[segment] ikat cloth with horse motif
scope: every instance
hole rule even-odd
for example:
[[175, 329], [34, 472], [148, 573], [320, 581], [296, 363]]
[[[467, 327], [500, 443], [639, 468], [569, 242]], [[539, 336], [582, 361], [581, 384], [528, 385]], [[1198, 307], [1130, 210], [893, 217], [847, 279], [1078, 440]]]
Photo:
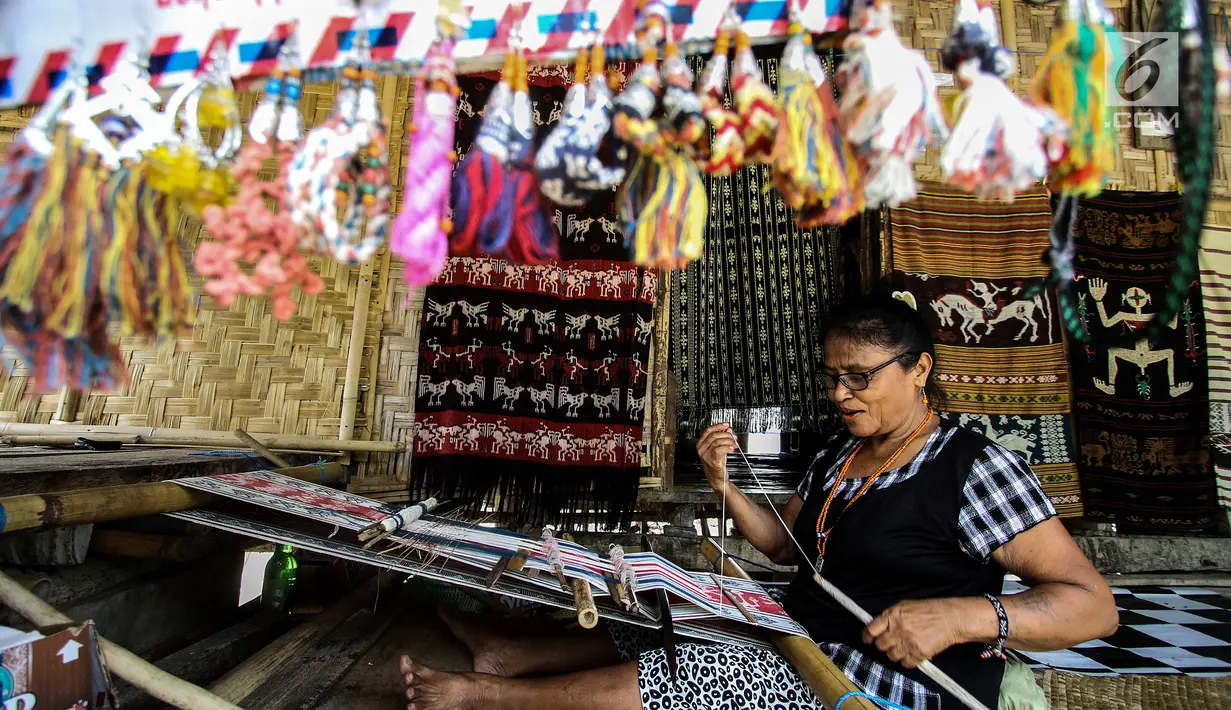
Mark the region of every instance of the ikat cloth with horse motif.
[[[452, 258], [438, 280], [426, 289], [421, 334], [411, 481], [413, 496], [464, 497], [478, 507], [493, 506], [527, 524], [621, 526], [631, 517], [644, 467], [643, 430], [657, 274], [632, 265], [612, 208], [613, 191], [578, 211], [554, 210], [562, 259], [537, 267], [488, 258]], [[492, 83], [484, 78], [462, 78], [459, 102], [459, 155], [468, 147]], [[561, 117], [564, 87], [531, 87], [539, 140]]]
[[1080, 311], [1094, 339], [1094, 346], [1075, 346], [1070, 351], [1076, 400], [1075, 427], [1081, 454], [1081, 474], [1087, 519], [1115, 524], [1119, 531], [1161, 532], [1203, 530], [1215, 526], [1217, 509], [1214, 478], [1208, 445], [1210, 411], [1206, 365], [1206, 337], [1200, 283], [1193, 283], [1181, 313], [1156, 342], [1130, 337], [1143, 330], [1160, 307], [1176, 257], [1180, 218], [1180, 197], [1174, 193], [1104, 192], [1097, 198], [1081, 200], [1075, 230], [1077, 287]]
[[1081, 517], [1083, 508], [1072, 430], [1072, 414], [1065, 344], [1054, 294], [1028, 295], [1049, 273], [1039, 257], [1047, 247], [1051, 215], [1047, 192], [1041, 189], [1024, 194], [1011, 203], [980, 201], [966, 194], [937, 185], [923, 185], [916, 199], [890, 211], [895, 295], [917, 309], [932, 328], [937, 350], [937, 380], [947, 396], [943, 415], [952, 423], [975, 430], [1018, 455], [1032, 468], [1060, 517]]

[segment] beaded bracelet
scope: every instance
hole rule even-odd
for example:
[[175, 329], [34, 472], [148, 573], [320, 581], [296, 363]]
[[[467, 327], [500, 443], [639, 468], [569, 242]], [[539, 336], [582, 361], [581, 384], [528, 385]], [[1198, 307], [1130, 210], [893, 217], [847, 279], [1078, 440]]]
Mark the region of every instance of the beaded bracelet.
[[998, 619], [998, 635], [996, 641], [988, 646], [981, 654], [982, 658], [987, 659], [994, 656], [1002, 659], [1006, 658], [1004, 648], [1009, 632], [1009, 622], [1007, 613], [999, 599], [990, 594], [982, 595], [993, 605]]

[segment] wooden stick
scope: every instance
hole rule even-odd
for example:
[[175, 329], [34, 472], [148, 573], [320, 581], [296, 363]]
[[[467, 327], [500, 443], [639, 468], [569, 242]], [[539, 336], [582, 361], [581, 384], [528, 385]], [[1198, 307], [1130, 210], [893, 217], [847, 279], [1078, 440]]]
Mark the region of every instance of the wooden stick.
[[[160, 669], [121, 647], [99, 636], [98, 639], [102, 656], [109, 671], [169, 705], [186, 710], [241, 710], [239, 707], [197, 686], [182, 680]], [[47, 626], [72, 622], [72, 620], [38, 598], [4, 573], [0, 571], [0, 601], [37, 626]]]
[[[1001, 31], [1001, 43], [1007, 49], [1016, 54], [1018, 47], [1016, 28], [1016, 19], [1013, 0], [1000, 0], [999, 4]], [[1021, 72], [1020, 62], [1018, 62], [1017, 71], [1008, 79], [1007, 84], [1015, 93], [1018, 89]]]
[[[0, 533], [57, 526], [96, 523], [191, 509], [223, 500], [214, 495], [182, 486], [172, 482], [161, 482], [102, 487], [47, 494], [32, 494], [0, 498]], [[324, 483], [341, 481], [343, 467], [335, 462], [319, 466], [312, 465], [282, 469], [276, 472], [303, 480], [320, 481]]]
[[359, 379], [362, 367], [362, 355], [372, 288], [372, 262], [368, 261], [359, 266], [359, 277], [351, 326], [352, 328], [346, 364], [338, 440], [347, 441], [353, 439], [355, 422], [359, 398]]
[[66, 386], [61, 388], [59, 395], [55, 412], [51, 420], [52, 424], [61, 424], [70, 423], [75, 420], [79, 399], [79, 391]]
[[[814, 642], [808, 638], [784, 634], [773, 634], [773, 640], [782, 654], [827, 708], [833, 708], [841, 697], [848, 693], [861, 691], [820, 650]], [[750, 580], [749, 576], [729, 557], [723, 554], [711, 540], [705, 539], [701, 544], [703, 554], [712, 562], [722, 558], [722, 573], [727, 576]], [[852, 695], [843, 702], [843, 708], [854, 710], [878, 710], [877, 706], [867, 699]]]
[[279, 469], [291, 468], [291, 464], [276, 454], [263, 444], [241, 428], [236, 428], [233, 432], [234, 436], [251, 448], [259, 455]]
[[391, 574], [379, 574], [321, 613], [303, 622], [247, 659], [210, 686], [210, 690], [228, 701], [237, 703], [241, 702], [305, 649], [346, 621], [358, 611], [371, 603], [380, 590], [389, 586], [396, 575]]
[[759, 625], [759, 623], [744, 603], [723, 584], [721, 579], [718, 575], [711, 573], [711, 577], [718, 586], [726, 599], [732, 603], [748, 622], [754, 625]]
[[251, 447], [256, 453], [261, 455], [261, 458], [266, 460], [280, 469], [287, 469], [291, 468], [291, 461], [284, 459], [275, 453], [271, 452], [270, 448], [258, 441], [243, 429], [235, 429], [235, 438]]
[[[132, 438], [133, 443], [200, 446], [214, 448], [235, 448], [235, 438], [232, 431], [206, 431], [124, 426], [93, 426], [74, 424], [46, 424], [0, 423], [0, 438], [11, 437], [20, 444], [23, 436], [87, 437], [105, 440], [108, 436]], [[269, 449], [382, 453], [403, 453], [406, 445], [401, 442], [375, 441], [343, 441], [322, 437], [279, 434], [252, 434]]]

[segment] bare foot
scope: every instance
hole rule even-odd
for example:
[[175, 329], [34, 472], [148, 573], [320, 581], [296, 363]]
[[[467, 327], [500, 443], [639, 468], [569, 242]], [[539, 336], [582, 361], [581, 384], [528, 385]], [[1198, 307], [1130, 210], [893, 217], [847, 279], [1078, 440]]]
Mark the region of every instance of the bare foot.
[[447, 607], [440, 607], [439, 616], [448, 627], [451, 633], [469, 649], [473, 657], [473, 670], [478, 673], [483, 673], [505, 677], [513, 677], [520, 674], [518, 659], [520, 655], [515, 648], [516, 640], [502, 634], [490, 623], [485, 624], [477, 617], [465, 615]]
[[452, 673], [431, 669], [415, 662], [407, 656], [403, 655], [400, 660], [400, 669], [406, 688], [406, 696], [410, 702], [407, 706], [408, 710], [475, 710], [490, 705], [485, 702], [481, 684], [472, 674]]

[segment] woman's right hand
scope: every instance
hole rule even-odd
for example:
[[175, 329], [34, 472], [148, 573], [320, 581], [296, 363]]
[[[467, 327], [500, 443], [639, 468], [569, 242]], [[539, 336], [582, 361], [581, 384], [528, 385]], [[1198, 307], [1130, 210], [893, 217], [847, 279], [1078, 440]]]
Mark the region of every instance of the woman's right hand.
[[704, 431], [697, 444], [697, 450], [709, 484], [715, 492], [721, 493], [727, 476], [726, 471], [726, 464], [727, 456], [738, 449], [738, 443], [730, 425], [725, 423], [712, 425]]

